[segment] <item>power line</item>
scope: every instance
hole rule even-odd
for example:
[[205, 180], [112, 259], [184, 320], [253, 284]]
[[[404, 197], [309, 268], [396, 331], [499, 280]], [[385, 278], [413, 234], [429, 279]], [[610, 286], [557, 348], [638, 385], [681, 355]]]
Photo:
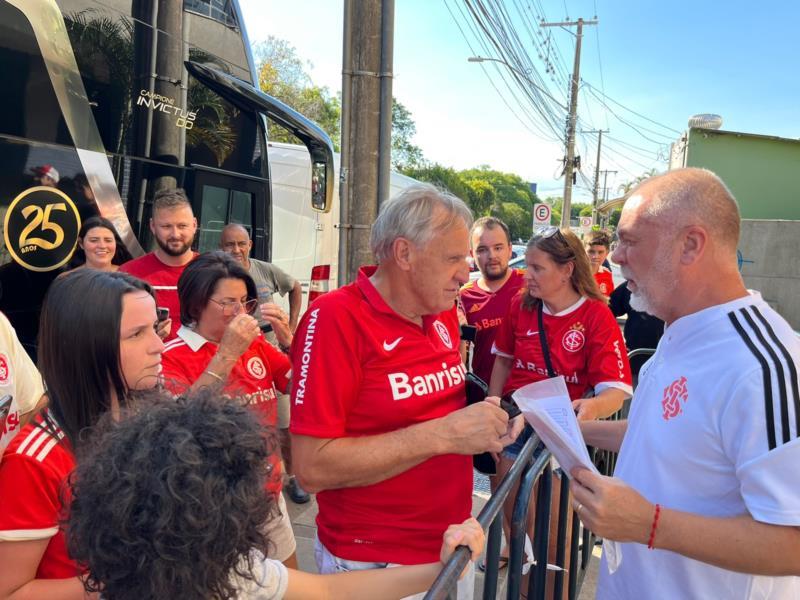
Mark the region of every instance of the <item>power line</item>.
[[584, 80], [584, 85], [601, 94], [605, 98], [629, 112], [651, 123], [659, 126], [669, 131], [679, 135], [683, 133], [682, 132], [658, 122], [627, 107], [609, 96], [606, 95], [604, 91], [597, 90], [592, 85], [585, 81]]

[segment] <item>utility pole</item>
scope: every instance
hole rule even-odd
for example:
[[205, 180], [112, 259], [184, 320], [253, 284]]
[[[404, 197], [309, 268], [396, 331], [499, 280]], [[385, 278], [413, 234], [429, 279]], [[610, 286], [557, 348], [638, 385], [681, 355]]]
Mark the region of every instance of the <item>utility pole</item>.
[[394, 0], [344, 0], [344, 24], [341, 163], [340, 170], [340, 203], [338, 284], [342, 285], [354, 281], [360, 266], [374, 262], [369, 246], [370, 233], [384, 195], [388, 194], [392, 92], [391, 88], [394, 16]]
[[604, 175], [604, 184], [603, 188], [604, 192], [604, 201], [607, 201], [607, 194], [608, 190], [607, 185], [607, 177], [609, 173], [617, 174], [619, 172], [615, 170], [604, 170], [602, 171], [598, 171], [598, 173], [602, 172]]
[[594, 183], [593, 188], [593, 197], [592, 220], [593, 225], [597, 223], [597, 212], [599, 180], [600, 165], [602, 138], [603, 133], [608, 133], [608, 130], [591, 130], [587, 131], [581, 131], [581, 133], [598, 133], [598, 138], [597, 155], [596, 159]]
[[580, 77], [580, 61], [583, 29], [583, 25], [595, 25], [599, 22], [595, 19], [587, 21], [580, 18], [576, 21], [570, 21], [547, 23], [541, 22], [540, 27], [568, 27], [577, 26], [574, 65], [571, 83], [569, 113], [567, 121], [566, 152], [564, 167], [564, 174], [565, 180], [561, 222], [561, 227], [569, 227], [572, 189], [575, 165], [575, 132], [577, 117], [578, 90]]

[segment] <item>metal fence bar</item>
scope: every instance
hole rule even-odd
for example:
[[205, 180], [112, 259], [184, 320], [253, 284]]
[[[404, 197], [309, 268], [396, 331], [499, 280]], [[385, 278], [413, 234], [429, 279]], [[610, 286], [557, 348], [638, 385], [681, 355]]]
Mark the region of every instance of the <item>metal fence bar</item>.
[[[524, 469], [529, 463], [535, 449], [539, 443], [539, 436], [533, 435], [523, 447], [519, 455], [477, 518], [482, 527], [485, 531], [500, 512], [504, 502], [514, 484], [520, 477]], [[453, 589], [457, 582], [460, 574], [469, 561], [470, 553], [468, 548], [464, 546], [458, 548], [449, 559], [425, 596], [425, 600], [444, 600], [448, 597], [449, 591]], [[498, 554], [494, 556], [487, 555], [487, 568], [491, 561], [497, 562], [499, 555], [499, 547]]]
[[[531, 570], [529, 577], [528, 596], [529, 600], [544, 600], [545, 595], [550, 523], [550, 512], [552, 493], [552, 468], [549, 463], [540, 479], [536, 501], [536, 510], [534, 528], [534, 553], [536, 560], [536, 564]], [[509, 572], [509, 579], [514, 575]]]
[[523, 560], [525, 556], [525, 541], [527, 533], [528, 512], [530, 503], [530, 498], [535, 482], [539, 476], [549, 465], [550, 453], [545, 450], [526, 469], [523, 474], [513, 508], [510, 530], [507, 596], [510, 600], [518, 598], [521, 586]]
[[[567, 568], [565, 559], [569, 509], [569, 480], [565, 473], [560, 478], [559, 514], [557, 528], [556, 565], [563, 568]], [[556, 571], [554, 586], [554, 598], [560, 599], [563, 593], [564, 579], [564, 570]], [[575, 540], [569, 539], [572, 543]]]
[[489, 528], [488, 540], [486, 554], [486, 567], [484, 581], [483, 596], [484, 600], [495, 600], [499, 574], [499, 559], [491, 561], [487, 557], [499, 557], [501, 548], [502, 539], [502, 524], [503, 516], [501, 511], [495, 517]]

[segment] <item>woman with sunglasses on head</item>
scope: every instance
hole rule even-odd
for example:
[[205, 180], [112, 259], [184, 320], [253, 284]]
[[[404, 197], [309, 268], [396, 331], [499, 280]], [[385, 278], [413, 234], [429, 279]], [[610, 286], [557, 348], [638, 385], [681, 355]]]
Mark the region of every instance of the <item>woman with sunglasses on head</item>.
[[[579, 238], [569, 230], [549, 227], [538, 230], [527, 245], [524, 290], [511, 303], [506, 317], [498, 329], [493, 352], [496, 356], [489, 388], [489, 396], [507, 394], [525, 385], [559, 375], [564, 377], [578, 420], [589, 420], [607, 417], [615, 413], [632, 393], [631, 375], [621, 331], [594, 279], [588, 257]], [[503, 477], [532, 433], [531, 427], [527, 425], [515, 442], [504, 449], [498, 467], [498, 476]], [[552, 515], [558, 519], [559, 488], [556, 484], [553, 489]], [[552, 547], [548, 562], [555, 563], [555, 533], [551, 537]], [[554, 519], [550, 532], [556, 531]]]
[[125, 274], [82, 269], [57, 278], [51, 285], [41, 311], [38, 348], [39, 366], [46, 388], [48, 406], [17, 434], [6, 449], [0, 467], [0, 598], [80, 599], [86, 596], [79, 577], [84, 571], [67, 553], [61, 522], [68, 512], [69, 496], [67, 481], [80, 455], [86, 432], [104, 413], [119, 414], [120, 408], [127, 406], [138, 391], [155, 387], [159, 380], [163, 343], [155, 332], [156, 306], [150, 285]]
[[[288, 357], [266, 341], [262, 335], [258, 322], [252, 315], [258, 306], [256, 286], [246, 269], [226, 252], [217, 251], [200, 255], [187, 266], [177, 282], [181, 312], [181, 324], [176, 338], [168, 343], [164, 354], [163, 373], [165, 385], [176, 394], [205, 387], [221, 387], [227, 395], [243, 398], [268, 427], [277, 426], [277, 391], [288, 391], [291, 366]], [[284, 499], [281, 494], [282, 480], [279, 452], [270, 456], [271, 470], [266, 487], [276, 500], [280, 513], [268, 522], [268, 532], [272, 545], [269, 557], [282, 561], [287, 567], [296, 568], [295, 542]], [[261, 312], [272, 328], [281, 347], [291, 346], [292, 336], [287, 316], [276, 307], [274, 312]]]

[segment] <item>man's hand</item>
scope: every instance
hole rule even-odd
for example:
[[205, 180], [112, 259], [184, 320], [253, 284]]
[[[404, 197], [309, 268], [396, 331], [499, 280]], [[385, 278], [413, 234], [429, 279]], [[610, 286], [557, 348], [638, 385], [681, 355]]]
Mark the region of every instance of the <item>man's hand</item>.
[[570, 486], [573, 496], [575, 509], [582, 522], [592, 531], [601, 537], [623, 542], [635, 542], [647, 544], [654, 516], [655, 506], [649, 502], [635, 490], [619, 479], [600, 475], [583, 468], [577, 468], [572, 471]]
[[[454, 552], [458, 546], [468, 546], [471, 552], [471, 560], [475, 562], [482, 552], [485, 542], [485, 535], [480, 525], [476, 519], [471, 517], [460, 524], [450, 525], [444, 534], [443, 539], [443, 543], [440, 554], [440, 559], [443, 564], [447, 561]], [[467, 572], [468, 567], [460, 575], [461, 578]]]
[[230, 358], [237, 359], [244, 353], [253, 341], [260, 333], [260, 329], [257, 320], [248, 314], [242, 313], [238, 313], [227, 326], [220, 343], [218, 352]]
[[271, 324], [277, 340], [280, 345], [286, 347], [290, 346], [293, 338], [292, 329], [290, 324], [288, 315], [275, 303], [268, 302], [260, 305], [260, 313], [263, 319]]
[[491, 397], [484, 401], [476, 403], [451, 413], [442, 419], [442, 427], [439, 435], [445, 438], [450, 451], [444, 453], [470, 454], [476, 454], [484, 452], [500, 452], [504, 446], [503, 441], [507, 437], [508, 427], [508, 415], [499, 407], [499, 398]]

